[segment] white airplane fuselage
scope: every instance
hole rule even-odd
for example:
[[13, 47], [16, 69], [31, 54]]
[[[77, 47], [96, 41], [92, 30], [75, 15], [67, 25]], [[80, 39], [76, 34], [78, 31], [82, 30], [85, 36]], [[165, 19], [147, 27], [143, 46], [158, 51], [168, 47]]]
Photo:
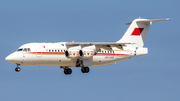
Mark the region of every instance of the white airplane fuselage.
[[136, 57], [144, 55], [148, 53], [148, 49], [143, 47], [149, 29], [152, 22], [161, 21], [172, 20], [170, 19], [157, 19], [153, 20], [145, 19], [136, 19], [132, 22], [126, 24], [131, 26], [129, 26], [129, 27], [123, 36], [119, 41], [115, 42], [70, 42], [48, 43], [30, 43], [23, 45], [15, 52], [6, 57], [5, 60], [12, 63], [17, 64], [17, 68], [15, 68], [15, 71], [18, 72], [21, 70], [18, 66], [20, 65], [31, 66], [59, 66], [64, 69], [64, 73], [67, 75], [72, 73], [72, 70], [68, 67], [81, 67], [82, 74], [83, 73], [88, 73], [90, 69], [89, 68], [89, 67], [102, 66], [111, 64], [119, 62], [136, 56]]
[[[76, 62], [77, 58], [74, 59], [68, 58], [65, 56], [65, 51], [67, 51], [65, 44], [65, 42], [62, 42], [58, 43], [31, 43], [23, 45], [17, 49], [22, 49], [22, 51], [17, 51], [9, 55], [6, 59], [7, 60], [10, 62], [17, 64], [19, 64], [28, 66], [63, 66], [72, 67], [76, 67]], [[112, 51], [102, 49], [102, 51], [97, 53], [97, 54], [92, 57], [92, 67], [97, 66], [102, 66], [112, 64], [127, 59], [134, 57], [135, 55], [134, 51], [126, 50], [120, 50], [115, 48], [114, 47]], [[26, 48], [27, 50], [29, 47], [30, 51], [23, 50]]]

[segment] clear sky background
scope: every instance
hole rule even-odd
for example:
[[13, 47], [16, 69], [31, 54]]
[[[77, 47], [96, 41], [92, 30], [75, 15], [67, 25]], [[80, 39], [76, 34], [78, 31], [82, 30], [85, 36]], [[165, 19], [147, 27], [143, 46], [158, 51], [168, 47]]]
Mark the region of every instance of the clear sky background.
[[[179, 14], [180, 6], [179, 7], [180, 1], [176, 0], [27, 0], [1, 0], [0, 3], [0, 62], [0, 101], [180, 101], [180, 49], [179, 45], [180, 41], [180, 12]], [[16, 50], [19, 47], [24, 44], [32, 42], [73, 42], [114, 42], [119, 40], [123, 35], [129, 26], [124, 24], [140, 17], [149, 19], [172, 18], [174, 19], [170, 21], [154, 22], [150, 29], [144, 46], [149, 48], [149, 53], [143, 56], [127, 60], [111, 65], [99, 67], [92, 67], [88, 74], [82, 74], [80, 68], [72, 67], [73, 73], [70, 75], [64, 75], [63, 70], [58, 67], [48, 66], [44, 66], [40, 67], [36, 66], [21, 66], [21, 72], [17, 73], [14, 70], [17, 65], [5, 61], [5, 57]]]

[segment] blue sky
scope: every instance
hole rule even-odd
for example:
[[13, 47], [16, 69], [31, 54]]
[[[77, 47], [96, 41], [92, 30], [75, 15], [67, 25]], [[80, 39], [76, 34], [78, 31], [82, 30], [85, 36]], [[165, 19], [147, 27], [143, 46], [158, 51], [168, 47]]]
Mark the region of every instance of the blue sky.
[[[117, 100], [128, 101], [180, 101], [180, 78], [180, 67], [179, 63], [180, 49], [179, 45], [180, 41], [179, 26], [180, 21], [179, 6], [180, 1], [174, 0], [126, 0], [50, 0], [31, 0], [27, 1], [21, 0], [0, 0], [0, 45], [1, 49], [0, 56], [0, 101], [61, 101], [94, 101], [113, 101]], [[14, 70], [16, 65], [8, 62], [4, 60], [5, 57], [16, 50], [17, 48], [26, 43], [35, 42], [59, 42], [64, 41], [87, 42], [115, 42], [121, 38], [129, 26], [125, 25], [125, 24], [139, 17], [148, 19], [173, 18], [173, 21], [155, 22], [153, 23], [150, 29], [144, 46], [149, 48], [149, 53], [141, 57], [134, 58], [120, 62], [119, 63], [100, 67], [90, 67], [91, 71], [87, 74], [82, 74], [80, 68], [72, 67], [73, 72], [70, 76], [64, 75], [63, 70], [58, 67], [49, 66], [45, 67], [31, 66], [20, 66], [22, 70], [18, 74]]]

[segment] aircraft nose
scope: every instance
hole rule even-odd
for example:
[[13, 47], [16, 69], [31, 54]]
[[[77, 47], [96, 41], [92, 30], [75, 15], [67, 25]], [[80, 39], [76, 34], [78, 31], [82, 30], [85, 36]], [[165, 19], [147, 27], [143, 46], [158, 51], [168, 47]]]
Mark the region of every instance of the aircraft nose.
[[13, 60], [13, 59], [12, 55], [10, 55], [6, 57], [5, 60], [9, 62], [12, 62]]

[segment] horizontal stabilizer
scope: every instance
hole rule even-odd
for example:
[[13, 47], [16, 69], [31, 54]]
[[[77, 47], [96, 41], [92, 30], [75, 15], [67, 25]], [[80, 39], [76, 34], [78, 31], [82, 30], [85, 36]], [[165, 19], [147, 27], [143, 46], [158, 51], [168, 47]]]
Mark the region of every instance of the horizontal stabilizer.
[[[136, 22], [140, 23], [143, 22], [141, 23], [146, 22], [153, 22], [160, 21], [164, 21], [173, 20], [169, 18], [165, 18], [167, 19], [154, 19], [152, 20], [148, 19], [144, 19]], [[132, 22], [128, 23], [126, 23], [126, 25], [130, 25]]]

